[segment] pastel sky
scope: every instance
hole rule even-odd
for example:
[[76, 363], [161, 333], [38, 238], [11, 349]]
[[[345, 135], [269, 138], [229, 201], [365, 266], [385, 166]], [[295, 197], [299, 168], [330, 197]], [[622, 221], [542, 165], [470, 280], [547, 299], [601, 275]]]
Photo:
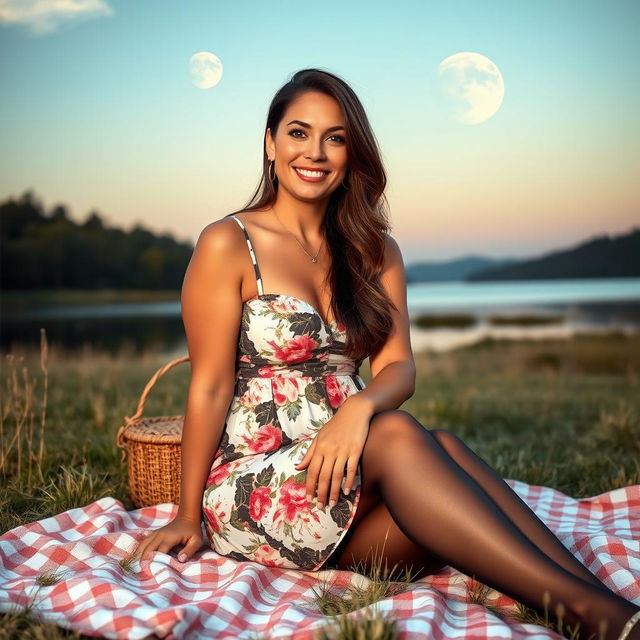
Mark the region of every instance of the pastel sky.
[[[203, 226], [244, 205], [259, 179], [262, 139], [267, 107], [276, 90], [298, 69], [315, 66], [332, 71], [350, 83], [365, 106], [381, 148], [387, 173], [392, 234], [403, 249], [405, 261], [453, 258], [472, 253], [499, 257], [532, 255], [576, 243], [599, 233], [625, 233], [640, 222], [640, 90], [638, 80], [640, 3], [634, 0], [426, 1], [325, 0], [321, 3], [191, 0], [1, 0], [0, 5], [0, 200], [32, 189], [47, 208], [62, 202], [78, 222], [95, 210], [111, 224], [129, 228], [137, 221], [156, 231], [195, 241]], [[443, 101], [437, 65], [457, 52], [474, 52], [490, 58], [504, 79], [504, 99], [493, 117], [473, 126], [454, 120]], [[206, 90], [194, 86], [189, 73], [189, 58], [196, 52], [211, 51], [223, 61], [223, 75], [218, 84]]]

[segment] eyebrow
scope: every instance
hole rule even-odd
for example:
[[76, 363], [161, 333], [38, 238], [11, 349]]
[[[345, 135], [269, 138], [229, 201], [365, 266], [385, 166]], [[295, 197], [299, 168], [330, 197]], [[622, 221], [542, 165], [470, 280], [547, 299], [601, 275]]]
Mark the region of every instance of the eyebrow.
[[[307, 128], [311, 128], [311, 125], [305, 122], [298, 120], [293, 120], [286, 124], [288, 125], [286, 126], [296, 123], [302, 126]], [[345, 130], [345, 127], [341, 125], [331, 127], [327, 128], [325, 132], [327, 132], [339, 130]]]

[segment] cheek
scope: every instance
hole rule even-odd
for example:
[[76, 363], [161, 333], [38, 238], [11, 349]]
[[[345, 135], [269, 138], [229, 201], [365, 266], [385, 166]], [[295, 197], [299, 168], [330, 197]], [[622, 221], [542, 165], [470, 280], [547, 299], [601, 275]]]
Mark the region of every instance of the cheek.
[[328, 152], [328, 156], [332, 164], [338, 170], [346, 170], [347, 166], [347, 154], [346, 149], [342, 148], [337, 148]]
[[278, 155], [284, 165], [285, 164], [290, 163], [294, 161], [298, 158], [300, 154], [300, 150], [296, 147], [295, 143], [285, 141], [284, 143], [280, 143], [278, 147]]

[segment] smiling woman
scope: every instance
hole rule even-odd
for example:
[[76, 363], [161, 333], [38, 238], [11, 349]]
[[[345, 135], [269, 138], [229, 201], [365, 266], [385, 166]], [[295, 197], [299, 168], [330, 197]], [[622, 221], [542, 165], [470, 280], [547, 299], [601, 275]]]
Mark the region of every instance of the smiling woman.
[[[362, 105], [351, 88], [337, 76], [314, 68], [296, 73], [277, 93], [270, 105], [263, 143], [263, 176], [247, 207], [207, 226], [198, 240], [182, 286], [182, 311], [192, 368], [182, 439], [181, 496], [177, 518], [142, 541], [138, 555], [185, 545], [179, 560], [187, 559], [204, 543], [200, 524], [203, 518], [208, 544], [221, 555], [269, 566], [314, 571], [326, 565], [346, 569], [360, 562], [369, 563], [372, 549], [382, 548], [383, 563], [417, 566], [420, 577], [449, 564], [545, 614], [549, 609], [588, 635], [607, 625], [601, 640], [615, 640], [637, 606], [612, 592], [573, 556], [502, 478], [450, 431], [426, 428], [399, 407], [414, 394], [416, 372], [410, 343], [404, 266], [398, 245], [389, 234], [383, 195], [386, 179], [377, 145]], [[373, 380], [365, 386], [358, 368], [368, 356]], [[640, 629], [632, 629], [628, 638], [639, 640]]]

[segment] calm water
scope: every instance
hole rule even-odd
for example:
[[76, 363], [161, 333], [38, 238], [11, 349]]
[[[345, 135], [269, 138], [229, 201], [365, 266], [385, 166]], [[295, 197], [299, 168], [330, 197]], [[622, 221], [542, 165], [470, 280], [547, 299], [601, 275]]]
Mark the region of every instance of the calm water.
[[565, 306], [580, 303], [598, 303], [632, 301], [640, 301], [640, 278], [561, 280], [541, 280], [498, 282], [465, 282], [431, 283], [409, 286], [408, 291], [408, 303], [411, 310], [419, 311], [438, 310], [467, 310], [472, 312], [481, 308], [496, 307], [553, 307], [557, 305]]
[[[415, 284], [408, 287], [408, 303], [410, 316], [423, 313], [469, 312], [481, 319], [486, 313], [565, 313], [568, 322], [590, 325], [614, 325], [620, 321], [640, 324], [640, 278], [619, 279], [555, 280], [500, 282], [459, 282]], [[186, 353], [186, 344], [180, 312], [180, 302], [171, 302], [43, 307], [25, 312], [3, 312], [0, 328], [0, 342], [3, 352], [9, 352], [14, 342], [39, 345], [41, 327], [45, 328], [49, 342], [72, 348], [81, 348], [85, 343], [114, 352], [126, 347], [137, 353], [149, 349], [174, 353]]]

